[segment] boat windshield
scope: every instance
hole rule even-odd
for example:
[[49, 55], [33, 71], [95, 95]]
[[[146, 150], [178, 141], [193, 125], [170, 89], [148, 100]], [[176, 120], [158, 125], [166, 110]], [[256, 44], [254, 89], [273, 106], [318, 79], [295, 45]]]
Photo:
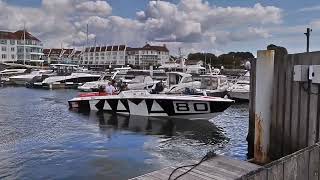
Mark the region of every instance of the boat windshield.
[[180, 83], [188, 83], [193, 81], [192, 77], [190, 76], [191, 77], [187, 77], [183, 78], [182, 82]]

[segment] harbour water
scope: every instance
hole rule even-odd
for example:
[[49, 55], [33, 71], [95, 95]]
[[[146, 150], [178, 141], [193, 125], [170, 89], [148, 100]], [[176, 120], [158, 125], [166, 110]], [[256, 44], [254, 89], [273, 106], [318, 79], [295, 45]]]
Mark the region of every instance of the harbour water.
[[21, 87], [0, 87], [0, 179], [125, 179], [133, 177], [187, 160], [198, 160], [210, 150], [214, 150], [218, 153], [242, 160], [246, 159], [246, 138], [248, 123], [248, 104], [236, 104], [232, 106], [223, 113], [210, 121], [190, 121], [184, 120], [118, 116], [106, 113], [79, 114], [68, 109], [67, 100], [77, 95], [80, 92], [73, 90], [56, 90], [52, 91], [44, 90], [28, 89]]

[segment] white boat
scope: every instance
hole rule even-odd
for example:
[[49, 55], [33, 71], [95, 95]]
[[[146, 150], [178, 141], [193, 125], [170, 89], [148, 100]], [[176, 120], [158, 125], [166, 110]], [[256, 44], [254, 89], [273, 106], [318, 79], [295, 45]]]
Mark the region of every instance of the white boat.
[[129, 82], [128, 81], [128, 86], [127, 86], [129, 90], [139, 90], [148, 89], [152, 89], [158, 81], [154, 81], [150, 76], [146, 76], [140, 75], [141, 76], [137, 76]]
[[202, 96], [182, 96], [178, 95], [156, 94], [151, 94], [144, 90], [133, 90], [129, 91], [124, 91], [116, 95], [103, 95], [101, 96], [97, 95], [85, 97], [77, 97], [68, 101], [70, 109], [76, 109], [81, 112], [96, 110], [94, 111], [107, 111], [120, 114], [157, 117], [171, 117], [195, 120], [205, 119], [207, 120], [212, 118], [226, 109], [233, 103], [233, 100], [216, 97]]
[[[87, 92], [98, 91], [100, 87], [102, 87], [108, 84], [109, 81], [107, 76], [105, 75], [107, 74], [104, 74], [96, 81], [87, 82], [77, 88], [81, 91]], [[110, 78], [113, 79], [116, 74], [115, 74]]]
[[[131, 79], [126, 79], [120, 71], [116, 71], [111, 77], [110, 79], [113, 80], [119, 81], [127, 84], [127, 88], [131, 90], [135, 90], [152, 89], [158, 81], [153, 80], [150, 75], [136, 75], [132, 76], [135, 78]], [[80, 90], [86, 92], [96, 91], [101, 87], [107, 85], [109, 81], [108, 77], [106, 74], [102, 75], [98, 81], [88, 82], [77, 88]]]
[[230, 86], [229, 85], [228, 79], [227, 77], [223, 75], [211, 74], [207, 74], [205, 75], [200, 75], [201, 82], [201, 86], [200, 89], [196, 89], [196, 94], [202, 94], [207, 96], [222, 97], [226, 96], [228, 91], [227, 91]]
[[42, 82], [34, 83], [34, 86], [40, 86], [43, 88], [49, 89], [64, 88], [77, 88], [87, 82], [93, 81], [97, 81], [100, 77], [100, 75], [96, 75], [84, 73], [72, 73], [71, 75], [65, 76], [55, 76], [49, 77], [43, 80]]
[[10, 82], [11, 82], [16, 85], [26, 85], [26, 83], [31, 82], [33, 78], [42, 76], [43, 75], [49, 74], [53, 72], [52, 70], [36, 70], [38, 71], [34, 71], [29, 74], [14, 76], [13, 76], [9, 78]]
[[250, 72], [247, 72], [246, 74], [238, 79], [235, 84], [228, 89], [228, 94], [230, 98], [241, 101], [249, 101], [250, 87]]
[[9, 78], [13, 76], [20, 75], [27, 73], [28, 70], [26, 69], [6, 69], [2, 71], [0, 71], [0, 81], [9, 82]]
[[185, 92], [186, 88], [193, 89], [200, 89], [201, 85], [201, 82], [199, 81], [194, 81], [191, 74], [184, 73], [180, 72], [167, 72], [168, 76], [166, 84], [169, 87], [165, 89], [164, 92], [168, 94], [180, 94], [184, 92]]

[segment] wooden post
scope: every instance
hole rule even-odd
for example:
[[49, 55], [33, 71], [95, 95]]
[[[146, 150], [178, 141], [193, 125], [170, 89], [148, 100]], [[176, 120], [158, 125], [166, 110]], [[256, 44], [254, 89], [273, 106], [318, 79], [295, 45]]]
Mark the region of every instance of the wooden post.
[[268, 153], [270, 140], [270, 136], [271, 114], [271, 109], [273, 93], [274, 67], [274, 56], [275, 52], [272, 50], [261, 50], [263, 51], [258, 51], [257, 55], [256, 70], [256, 76], [255, 99], [255, 129], [254, 152], [254, 156], [255, 162], [263, 164], [269, 161], [269, 157]]
[[247, 157], [248, 159], [252, 159], [254, 156], [254, 141], [255, 123], [255, 100], [256, 74], [256, 59], [252, 59], [250, 62], [251, 66], [250, 71], [250, 92], [249, 111], [249, 125], [247, 138], [248, 146], [248, 150]]

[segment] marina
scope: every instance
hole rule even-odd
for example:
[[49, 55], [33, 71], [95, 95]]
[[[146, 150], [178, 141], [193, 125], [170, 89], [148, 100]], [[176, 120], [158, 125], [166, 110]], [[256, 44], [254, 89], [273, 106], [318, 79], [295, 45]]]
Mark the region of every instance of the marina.
[[162, 0], [143, 0], [138, 3], [131, 0], [65, 0], [53, 1], [47, 0], [13, 1], [0, 0], [0, 179], [8, 180], [19, 179], [45, 179], [62, 180], [66, 179], [155, 180], [320, 180], [320, 62], [319, 40], [320, 36], [320, 3], [315, 0], [301, 3], [297, 0], [288, 2], [250, 1]]
[[[171, 122], [166, 119], [153, 119], [138, 117], [139, 118], [112, 115], [108, 113], [101, 115], [94, 112], [89, 114], [81, 114], [68, 110], [67, 100], [79, 94], [78, 90], [62, 89], [51, 91], [39, 89], [27, 89], [23, 87], [1, 87], [0, 92], [1, 101], [0, 106], [1, 133], [0, 144], [0, 160], [1, 178], [11, 179], [30, 178], [42, 179], [49, 177], [55, 179], [89, 178], [104, 179], [128, 179], [146, 173], [182, 162], [188, 159], [196, 161], [202, 157], [209, 150], [215, 149], [219, 153], [242, 160], [246, 160], [246, 140], [248, 117], [248, 104], [234, 104], [220, 115], [209, 121], [191, 121], [178, 119]], [[28, 106], [24, 104], [34, 104], [34, 106]]]

